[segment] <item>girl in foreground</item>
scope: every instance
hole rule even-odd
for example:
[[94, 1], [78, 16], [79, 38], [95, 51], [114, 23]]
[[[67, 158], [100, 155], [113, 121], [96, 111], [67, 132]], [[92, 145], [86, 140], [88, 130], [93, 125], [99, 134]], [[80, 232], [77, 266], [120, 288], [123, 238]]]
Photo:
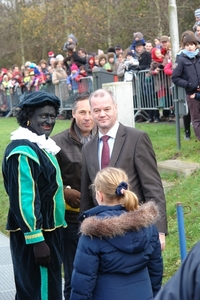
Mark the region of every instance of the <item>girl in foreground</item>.
[[75, 258], [71, 286], [72, 284], [71, 300], [91, 299], [94, 300], [106, 299], [113, 300], [149, 300], [154, 298], [161, 286], [163, 268], [159, 238], [158, 232], [154, 224], [158, 217], [158, 210], [156, 206], [153, 202], [149, 202], [141, 206], [138, 205], [138, 199], [136, 195], [128, 189], [128, 178], [124, 171], [116, 168], [108, 167], [98, 172], [95, 179], [94, 184], [97, 199], [99, 206], [93, 208], [83, 213], [79, 218], [82, 222], [80, 230], [81, 234]]

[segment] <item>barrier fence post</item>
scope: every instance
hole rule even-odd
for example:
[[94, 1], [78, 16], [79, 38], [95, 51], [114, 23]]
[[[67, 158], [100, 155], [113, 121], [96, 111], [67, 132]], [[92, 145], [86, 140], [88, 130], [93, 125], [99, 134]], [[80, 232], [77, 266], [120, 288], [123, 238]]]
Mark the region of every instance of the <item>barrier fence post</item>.
[[177, 147], [179, 151], [181, 148], [180, 130], [180, 126], [179, 113], [179, 101], [178, 99], [174, 99], [175, 109], [175, 113], [176, 127], [176, 131]]
[[180, 249], [181, 261], [183, 261], [187, 254], [186, 245], [185, 231], [184, 226], [184, 220], [183, 207], [181, 202], [177, 202], [176, 204], [177, 218], [178, 223], [179, 241]]

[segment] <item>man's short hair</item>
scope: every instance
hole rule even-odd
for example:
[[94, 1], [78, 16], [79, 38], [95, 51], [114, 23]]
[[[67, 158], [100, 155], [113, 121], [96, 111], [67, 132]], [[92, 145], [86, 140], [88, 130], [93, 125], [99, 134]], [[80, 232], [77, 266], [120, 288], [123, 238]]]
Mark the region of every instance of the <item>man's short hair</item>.
[[77, 104], [80, 100], [81, 101], [89, 99], [90, 95], [90, 93], [86, 92], [84, 93], [78, 94], [72, 106], [72, 110], [75, 111], [77, 108]]
[[86, 55], [87, 53], [87, 51], [83, 48], [79, 48], [78, 51], [80, 51]]
[[109, 94], [112, 99], [113, 103], [116, 104], [116, 102], [112, 91], [109, 90], [99, 89], [97, 90], [92, 93], [91, 94], [89, 98], [89, 103], [91, 107], [91, 99], [94, 97], [103, 97], [106, 95], [104, 94]]

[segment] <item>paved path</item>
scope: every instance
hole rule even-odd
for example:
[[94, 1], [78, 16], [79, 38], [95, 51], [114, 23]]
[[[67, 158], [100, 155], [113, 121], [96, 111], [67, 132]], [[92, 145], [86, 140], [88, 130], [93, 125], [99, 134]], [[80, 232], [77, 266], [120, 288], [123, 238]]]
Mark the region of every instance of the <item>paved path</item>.
[[[7, 236], [0, 232], [0, 300], [14, 300], [15, 298], [15, 289], [14, 278], [12, 262], [10, 252], [9, 239]], [[63, 289], [64, 287], [64, 279], [63, 281]]]
[[10, 252], [9, 242], [9, 238], [5, 235], [0, 232], [0, 299], [3, 300], [14, 300], [15, 298], [15, 290], [14, 279], [12, 262]]

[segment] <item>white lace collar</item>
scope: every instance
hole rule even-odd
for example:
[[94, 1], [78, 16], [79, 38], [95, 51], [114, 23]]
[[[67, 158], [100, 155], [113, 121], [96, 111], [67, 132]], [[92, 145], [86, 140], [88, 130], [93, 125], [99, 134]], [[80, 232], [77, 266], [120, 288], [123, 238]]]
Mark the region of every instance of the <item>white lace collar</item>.
[[59, 152], [61, 148], [58, 146], [56, 144], [51, 138], [46, 139], [45, 135], [40, 135], [40, 136], [26, 128], [20, 126], [19, 128], [11, 133], [11, 135], [10, 139], [13, 140], [27, 139], [28, 140], [31, 142], [36, 143], [40, 149], [44, 149], [45, 150], [53, 155], [55, 155]]

